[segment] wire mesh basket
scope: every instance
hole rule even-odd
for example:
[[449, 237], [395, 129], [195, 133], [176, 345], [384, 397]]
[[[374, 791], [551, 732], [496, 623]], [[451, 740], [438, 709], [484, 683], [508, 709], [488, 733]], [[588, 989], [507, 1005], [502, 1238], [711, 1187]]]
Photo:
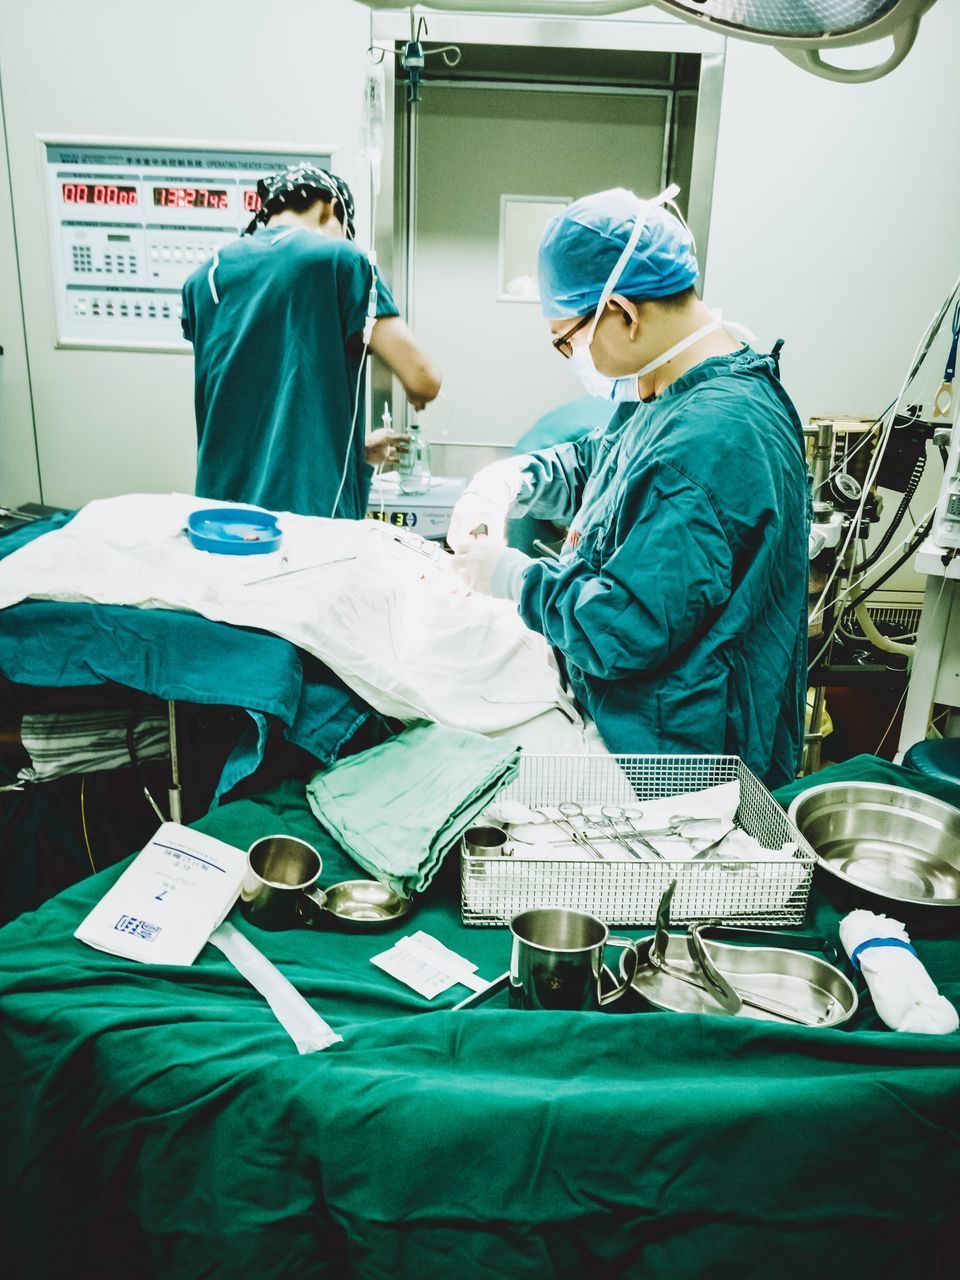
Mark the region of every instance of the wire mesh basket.
[[738, 925], [779, 926], [804, 922], [816, 854], [757, 777], [736, 756], [522, 756], [518, 776], [497, 796], [497, 802], [514, 801], [531, 809], [555, 807], [572, 802], [587, 809], [605, 805], [635, 806], [736, 781], [741, 785], [737, 823], [766, 850], [779, 851], [792, 844], [793, 852], [777, 857], [747, 859], [598, 861], [578, 849], [573, 856], [555, 859], [525, 856], [518, 845], [510, 857], [471, 854], [460, 841], [462, 921], [468, 925], [505, 925], [520, 911], [539, 906], [558, 906], [588, 912], [617, 927], [653, 925], [659, 901], [672, 879], [677, 881], [670, 918], [678, 924], [710, 919]]

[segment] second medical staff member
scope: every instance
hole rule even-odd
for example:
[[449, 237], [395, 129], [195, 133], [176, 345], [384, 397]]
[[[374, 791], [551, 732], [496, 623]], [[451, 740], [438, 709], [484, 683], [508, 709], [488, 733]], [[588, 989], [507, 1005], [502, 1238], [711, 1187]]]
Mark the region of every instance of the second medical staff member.
[[[693, 291], [698, 272], [689, 231], [661, 205], [616, 189], [581, 199], [550, 221], [540, 247], [539, 270], [542, 305], [556, 347], [592, 393], [619, 405], [606, 429], [577, 442], [493, 465], [475, 476], [455, 511], [449, 537], [465, 577], [475, 588], [517, 601], [523, 619], [565, 656], [572, 687], [608, 749], [616, 753], [737, 754], [772, 787], [794, 778], [801, 751], [806, 668], [808, 499], [802, 425], [779, 380], [776, 355], [763, 356], [733, 339]], [[504, 519], [527, 512], [570, 526], [560, 561], [533, 560], [498, 541]]]
[[398, 437], [380, 431], [364, 440], [363, 367], [366, 346], [381, 357], [398, 377], [415, 409], [428, 403], [439, 393], [440, 376], [400, 317], [387, 285], [354, 241], [354, 200], [342, 178], [308, 164], [299, 163], [257, 183], [261, 207], [244, 236], [226, 246], [187, 280], [183, 290], [183, 332], [195, 351], [195, 405], [198, 439], [196, 494], [204, 497], [241, 502], [307, 515], [364, 518], [373, 463], [394, 461]]

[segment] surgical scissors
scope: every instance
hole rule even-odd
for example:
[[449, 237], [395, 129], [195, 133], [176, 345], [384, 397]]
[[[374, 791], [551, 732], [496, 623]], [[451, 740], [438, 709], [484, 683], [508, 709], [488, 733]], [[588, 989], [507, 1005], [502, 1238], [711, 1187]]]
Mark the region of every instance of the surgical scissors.
[[[690, 861], [706, 860], [739, 825], [735, 819], [732, 826], [717, 839], [698, 849], [692, 842], [692, 838], [686, 832], [686, 828], [697, 823], [715, 823], [717, 819], [710, 817], [671, 815], [667, 820], [667, 825], [659, 828], [639, 828], [635, 825], [631, 816], [623, 806], [608, 805], [601, 807], [600, 813], [613, 829], [618, 821], [627, 823], [631, 831], [643, 845], [655, 853], [658, 858], [665, 860], [663, 856], [645, 837], [677, 838], [696, 851]], [[642, 810], [636, 815], [642, 818]]]
[[[607, 838], [615, 841], [636, 859], [646, 861], [646, 859], [616, 826], [616, 820], [625, 820], [630, 824], [632, 833], [636, 835], [638, 843], [649, 853], [659, 860], [663, 860], [663, 855], [647, 840], [643, 834], [636, 831], [623, 808], [618, 806], [601, 806], [600, 813], [603, 823], [610, 829], [611, 835]], [[570, 817], [577, 816], [581, 817], [586, 825], [598, 825], [596, 821], [586, 814], [579, 805], [569, 802], [559, 806], [561, 812]]]
[[[605, 856], [591, 841], [584, 832], [579, 830], [569, 818], [576, 816], [581, 816], [582, 812], [579, 806], [565, 803], [554, 806], [543, 806], [533, 810], [570, 836], [574, 843], [589, 850], [596, 859], [605, 860]], [[552, 817], [549, 811], [550, 807], [555, 809], [562, 816], [558, 818]], [[571, 808], [577, 810], [576, 814], [566, 812]]]
[[[563, 802], [557, 806], [560, 813], [569, 820], [571, 827], [575, 826], [573, 819], [578, 818], [582, 819], [584, 826], [583, 836], [586, 840], [586, 829], [592, 826], [597, 827], [597, 822], [584, 812], [580, 805], [573, 802]], [[612, 839], [628, 852], [635, 859], [646, 860], [613, 827]], [[650, 845], [651, 852], [656, 852]]]
[[[601, 815], [608, 824], [614, 827], [617, 822], [625, 822], [634, 836], [659, 859], [664, 860], [664, 855], [651, 844], [646, 837], [653, 836], [680, 838], [689, 844], [682, 830], [682, 817], [678, 815], [671, 816], [668, 827], [639, 829], [634, 822], [633, 818], [623, 806], [613, 805], [603, 805], [600, 810]], [[636, 815], [642, 818], [642, 810]]]

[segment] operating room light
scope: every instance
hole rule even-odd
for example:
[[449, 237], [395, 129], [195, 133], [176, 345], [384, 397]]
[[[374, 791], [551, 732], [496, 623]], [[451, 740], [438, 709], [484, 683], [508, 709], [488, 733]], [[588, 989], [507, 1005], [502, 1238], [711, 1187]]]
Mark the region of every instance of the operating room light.
[[784, 35], [814, 38], [856, 32], [866, 24], [877, 22], [898, 7], [899, 0], [800, 0], [799, 4], [788, 0], [672, 0], [661, 7], [674, 9], [683, 16], [706, 16], [716, 23], [728, 25], [736, 31], [747, 31], [770, 35]]

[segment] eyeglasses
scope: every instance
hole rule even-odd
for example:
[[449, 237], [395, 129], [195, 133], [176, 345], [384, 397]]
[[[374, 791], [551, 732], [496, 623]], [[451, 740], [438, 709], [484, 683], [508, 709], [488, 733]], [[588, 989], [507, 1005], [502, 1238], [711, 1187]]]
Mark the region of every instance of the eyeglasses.
[[568, 330], [554, 339], [551, 345], [566, 359], [570, 359], [573, 352], [573, 347], [570, 339], [578, 332], [594, 319], [592, 313], [581, 318]]

